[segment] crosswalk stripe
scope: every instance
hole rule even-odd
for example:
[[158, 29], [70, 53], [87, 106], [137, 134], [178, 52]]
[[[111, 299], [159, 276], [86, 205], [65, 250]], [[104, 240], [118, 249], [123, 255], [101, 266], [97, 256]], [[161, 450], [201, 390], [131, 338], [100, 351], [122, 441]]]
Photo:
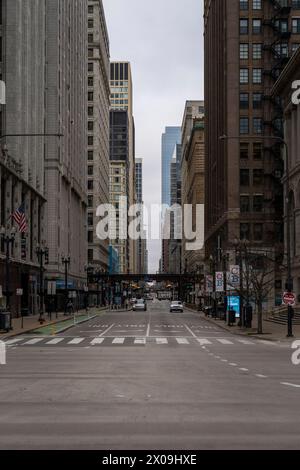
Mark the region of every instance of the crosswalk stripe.
[[42, 341], [43, 341], [44, 338], [34, 338], [30, 340], [25, 342], [25, 343], [22, 344], [26, 345], [33, 345], [38, 343]]
[[51, 345], [55, 345], [59, 343], [65, 339], [66, 338], [55, 338], [51, 340], [46, 343], [46, 344]]
[[256, 344], [255, 343], [251, 341], [242, 339], [237, 339], [237, 341], [243, 344], [252, 345]]
[[222, 344], [226, 345], [230, 345], [234, 344], [234, 343], [228, 340], [224, 339], [218, 339], [216, 340]]
[[24, 340], [24, 338], [19, 338], [15, 339], [12, 339], [5, 342], [7, 346], [8, 345], [11, 345]]
[[90, 344], [92, 345], [101, 344], [104, 342], [105, 338], [103, 337], [99, 338], [94, 338], [91, 342]]
[[156, 343], [159, 344], [168, 344], [168, 339], [166, 338], [156, 338]]
[[125, 338], [116, 338], [111, 342], [114, 344], [124, 344], [125, 340]]
[[200, 344], [201, 345], [205, 345], [212, 344], [211, 341], [210, 341], [206, 339], [201, 338], [197, 338], [197, 339]]
[[146, 338], [137, 338], [134, 340], [134, 344], [146, 344]]
[[176, 338], [177, 343], [180, 344], [190, 344], [188, 340], [185, 338]]
[[79, 344], [84, 341], [85, 338], [74, 338], [74, 339], [68, 342], [68, 344]]

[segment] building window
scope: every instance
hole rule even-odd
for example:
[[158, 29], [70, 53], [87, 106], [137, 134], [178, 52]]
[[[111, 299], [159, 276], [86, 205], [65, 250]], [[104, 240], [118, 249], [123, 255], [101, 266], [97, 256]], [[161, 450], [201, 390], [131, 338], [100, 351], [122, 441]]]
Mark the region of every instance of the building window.
[[[293, 54], [298, 48], [299, 48], [300, 44], [296, 43], [292, 43], [291, 49]], [[300, 10], [300, 5], [299, 8]]]
[[89, 263], [93, 263], [94, 259], [94, 256], [93, 249], [88, 249], [88, 261]]
[[246, 213], [250, 212], [250, 199], [249, 195], [241, 195], [240, 200], [240, 209], [241, 213]]
[[88, 101], [93, 101], [94, 97], [94, 96], [93, 92], [88, 92]]
[[88, 85], [89, 87], [93, 87], [94, 83], [94, 78], [92, 77], [88, 77]]
[[254, 224], [253, 229], [253, 237], [254, 241], [262, 241], [263, 239], [263, 224], [257, 223], [258, 224]]
[[253, 43], [252, 55], [254, 60], [257, 60], [262, 59], [262, 44], [255, 43], [254, 45]]
[[89, 5], [88, 8], [88, 14], [93, 14], [93, 5]]
[[88, 168], [88, 176], [93, 176], [93, 165], [89, 165]]
[[249, 119], [247, 117], [244, 117], [240, 118], [240, 134], [242, 134], [244, 135], [249, 133]]
[[241, 169], [240, 172], [240, 185], [243, 186], [249, 186], [250, 184], [250, 174], [249, 169]]
[[88, 33], [88, 41], [89, 43], [93, 43], [94, 41], [94, 35], [90, 33], [89, 35]]
[[240, 84], [248, 84], [249, 80], [249, 72], [248, 68], [241, 68], [240, 71]]
[[242, 44], [240, 44], [240, 59], [242, 60], [246, 59], [246, 61], [249, 57], [249, 45], [244, 43]]
[[93, 106], [89, 106], [88, 109], [88, 116], [92, 117], [94, 114], [94, 110]]
[[93, 243], [94, 239], [93, 241], [93, 231], [88, 231], [88, 243]]
[[88, 136], [88, 144], [89, 146], [93, 146], [94, 142], [94, 140], [93, 136]]
[[247, 11], [249, 7], [248, 3], [248, 0], [240, 0], [240, 10], [245, 11], [246, 9]]
[[93, 197], [92, 195], [88, 195], [88, 206], [89, 208], [93, 208]]
[[88, 70], [89, 72], [93, 72], [94, 68], [94, 63], [93, 62], [89, 62], [88, 65]]
[[264, 170], [262, 169], [254, 169], [253, 172], [253, 185], [255, 186], [259, 186], [263, 184], [264, 180]]
[[264, 200], [263, 195], [255, 195], [253, 199], [253, 211], [259, 213], [263, 211], [263, 202]]
[[295, 34], [300, 34], [300, 18], [293, 18], [292, 21], [292, 33]]
[[93, 212], [89, 212], [88, 215], [88, 226], [93, 226], [93, 220], [94, 220], [93, 216]]
[[93, 151], [88, 151], [88, 159], [89, 161], [93, 161], [94, 157], [93, 159], [94, 154], [93, 156]]
[[261, 10], [262, 8], [262, 1], [260, 0], [253, 0], [253, 10]]
[[94, 186], [94, 184], [93, 180], [88, 180], [88, 184], [86, 185], [88, 185], [88, 189], [89, 191], [93, 190]]
[[243, 223], [241, 224], [240, 225], [240, 239], [243, 240], [250, 240], [250, 224], [248, 223]]
[[88, 121], [88, 129], [89, 131], [93, 131], [94, 127], [94, 122], [92, 121]]
[[263, 122], [262, 118], [253, 118], [253, 133], [256, 134], [262, 134], [263, 130]]
[[253, 77], [253, 84], [261, 84], [262, 82], [262, 69], [260, 68], [254, 68], [253, 71], [252, 75]]
[[89, 48], [88, 51], [88, 57], [91, 58], [93, 57], [94, 53], [94, 52], [93, 48]]
[[247, 35], [248, 33], [248, 19], [240, 19], [240, 34], [243, 35]]
[[253, 93], [253, 109], [261, 109], [262, 107], [263, 97], [262, 93]]
[[247, 143], [241, 143], [240, 146], [240, 159], [242, 159], [244, 160], [249, 158], [249, 144]]
[[262, 32], [262, 21], [259, 19], [253, 19], [252, 24], [252, 30], [253, 34], [261, 34]]
[[263, 152], [263, 148], [261, 143], [254, 143], [253, 146], [253, 159], [256, 160], [262, 160]]
[[92, 19], [88, 19], [88, 27], [89, 29], [93, 29], [94, 25], [94, 20]]
[[247, 93], [240, 93], [240, 109], [249, 109], [249, 94]]

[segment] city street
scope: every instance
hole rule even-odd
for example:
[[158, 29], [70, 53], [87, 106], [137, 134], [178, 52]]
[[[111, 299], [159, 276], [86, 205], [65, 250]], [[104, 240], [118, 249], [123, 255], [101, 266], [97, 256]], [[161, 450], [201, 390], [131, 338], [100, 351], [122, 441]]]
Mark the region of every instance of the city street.
[[209, 323], [201, 315], [187, 311], [183, 313], [169, 313], [169, 302], [156, 300], [148, 303], [148, 312], [108, 312], [55, 336], [47, 337], [24, 335], [8, 340], [7, 366], [0, 366], [0, 449], [284, 449], [295, 449], [299, 446], [300, 420], [299, 402], [300, 396], [300, 366], [293, 366], [291, 360], [291, 342], [268, 342], [231, 334]]

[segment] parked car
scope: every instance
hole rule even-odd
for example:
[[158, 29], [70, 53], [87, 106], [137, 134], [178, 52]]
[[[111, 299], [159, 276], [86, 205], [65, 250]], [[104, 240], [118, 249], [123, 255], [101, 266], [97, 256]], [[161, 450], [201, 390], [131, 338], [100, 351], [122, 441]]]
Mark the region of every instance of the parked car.
[[138, 299], [133, 305], [133, 311], [147, 311], [147, 305], [145, 300], [143, 299]]
[[170, 310], [171, 314], [173, 312], [183, 312], [183, 305], [181, 301], [172, 301], [170, 305]]
[[134, 305], [137, 299], [135, 298], [131, 298], [130, 301], [132, 305]]

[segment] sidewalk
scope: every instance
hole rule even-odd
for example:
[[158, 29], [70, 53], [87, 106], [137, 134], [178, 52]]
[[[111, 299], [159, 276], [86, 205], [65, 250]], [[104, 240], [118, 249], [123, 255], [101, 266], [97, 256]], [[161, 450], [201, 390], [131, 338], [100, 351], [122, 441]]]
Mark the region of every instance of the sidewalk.
[[[42, 324], [40, 324], [39, 319], [39, 314], [34, 316], [23, 317], [23, 329], [22, 326], [22, 318], [16, 318], [12, 319], [13, 330], [7, 333], [0, 331], [0, 340], [1, 340], [27, 333], [33, 330], [41, 329], [64, 322], [69, 322], [73, 320], [73, 315], [66, 316], [63, 312], [59, 312], [56, 319], [56, 313], [52, 313], [52, 321], [49, 321], [47, 314], [43, 315], [46, 321]], [[106, 306], [101, 308], [94, 308], [89, 310], [89, 316], [94, 316], [102, 312], [106, 311]], [[75, 313], [76, 317], [80, 317], [86, 315], [86, 310], [81, 310]], [[87, 318], [88, 321], [88, 315]]]
[[[219, 319], [215, 319], [210, 317], [206, 317], [204, 313], [185, 307], [188, 310], [192, 312], [200, 315], [202, 319], [203, 319], [210, 323], [214, 324], [227, 331], [233, 334], [247, 336], [251, 336], [260, 339], [272, 341], [289, 341], [292, 339], [287, 337], [287, 325], [282, 325], [270, 322], [263, 319], [263, 334], [261, 335], [257, 334], [257, 317], [255, 314], [252, 324], [253, 328], [243, 329], [236, 325], [230, 326], [224, 321]], [[295, 339], [300, 338], [300, 325], [293, 325], [293, 332]]]

